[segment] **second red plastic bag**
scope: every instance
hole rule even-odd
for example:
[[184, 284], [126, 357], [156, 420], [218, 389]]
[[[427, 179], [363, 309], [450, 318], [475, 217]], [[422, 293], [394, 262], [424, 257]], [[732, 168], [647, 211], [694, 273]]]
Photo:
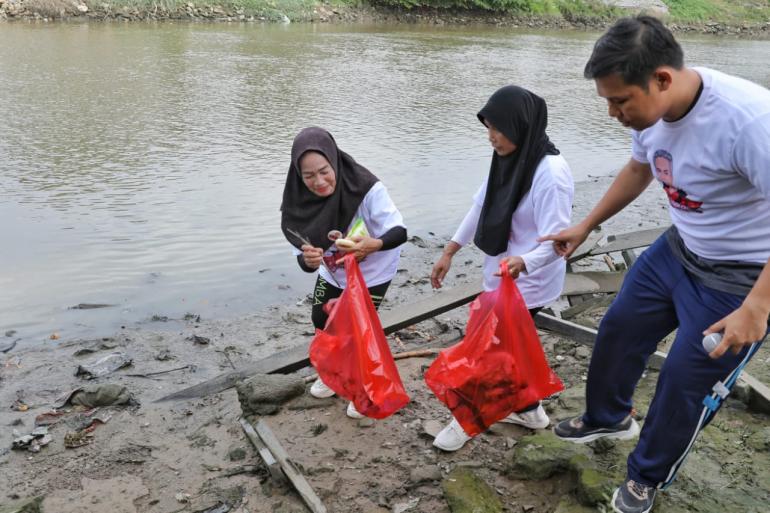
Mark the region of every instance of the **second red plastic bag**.
[[317, 330], [310, 347], [310, 360], [324, 383], [340, 396], [353, 402], [356, 410], [367, 417], [382, 419], [396, 412], [408, 403], [409, 398], [405, 391], [375, 308], [354, 255], [350, 254], [345, 257], [346, 278], [347, 286], [332, 308], [324, 330]]
[[511, 413], [532, 405], [564, 388], [562, 382], [549, 367], [541, 346], [532, 318], [516, 285], [508, 273], [504, 272], [498, 290], [482, 293], [471, 305], [465, 338], [459, 343], [441, 352], [424, 376], [427, 385], [450, 410], [468, 435], [475, 436]]

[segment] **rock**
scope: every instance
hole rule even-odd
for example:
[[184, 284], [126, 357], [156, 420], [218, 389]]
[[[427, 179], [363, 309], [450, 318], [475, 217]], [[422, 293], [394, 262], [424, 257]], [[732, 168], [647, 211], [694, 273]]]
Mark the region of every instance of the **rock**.
[[513, 460], [508, 467], [508, 473], [519, 479], [545, 479], [555, 474], [569, 471], [571, 467], [570, 460], [575, 456], [588, 454], [588, 447], [560, 440], [551, 433], [541, 433], [522, 438], [514, 450]]
[[480, 478], [467, 468], [456, 468], [442, 481], [442, 490], [452, 513], [502, 513], [503, 506], [495, 491]]
[[287, 401], [304, 393], [305, 389], [305, 383], [301, 377], [285, 375], [276, 375], [258, 374], [248, 379], [237, 383], [236, 388], [242, 411], [245, 416], [274, 414], [280, 409], [280, 405]]
[[596, 509], [594, 508], [586, 507], [573, 501], [569, 499], [562, 499], [557, 506], [553, 513], [595, 513]]
[[439, 481], [443, 478], [440, 469], [434, 465], [429, 465], [411, 469], [409, 479], [410, 484], [415, 485], [425, 482], [434, 481]]
[[752, 434], [746, 441], [746, 445], [756, 451], [770, 451], [770, 427], [766, 427]]
[[591, 357], [592, 352], [591, 348], [584, 346], [581, 345], [576, 348], [575, 352], [575, 356], [578, 358], [583, 359], [587, 359]]
[[415, 498], [411, 499], [408, 502], [395, 504], [392, 509], [392, 513], [402, 513], [413, 510], [416, 508], [420, 500], [419, 496]]
[[246, 450], [242, 447], [236, 447], [231, 449], [228, 453], [228, 457], [230, 461], [241, 461], [245, 459], [246, 455]]
[[582, 505], [593, 506], [600, 504], [606, 500], [606, 497], [611, 497], [614, 489], [620, 481], [614, 476], [591, 467], [591, 464], [585, 456], [579, 456], [570, 463], [578, 474], [577, 487], [577, 496]]
[[7, 504], [0, 506], [0, 513], [43, 513], [42, 508], [42, 504], [44, 497], [38, 497], [30, 499], [25, 499], [12, 503]]

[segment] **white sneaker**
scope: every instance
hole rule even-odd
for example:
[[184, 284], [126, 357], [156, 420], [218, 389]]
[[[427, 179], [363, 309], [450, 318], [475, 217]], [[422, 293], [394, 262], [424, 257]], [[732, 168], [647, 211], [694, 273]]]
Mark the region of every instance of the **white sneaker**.
[[532, 429], [541, 429], [545, 428], [549, 425], [550, 420], [541, 404], [536, 409], [519, 413], [512, 413], [500, 421], [501, 422], [520, 425]]
[[335, 392], [324, 383], [319, 377], [313, 384], [310, 389], [310, 393], [313, 397], [320, 398], [326, 398], [334, 396]]
[[456, 451], [463, 447], [465, 443], [471, 439], [472, 437], [466, 434], [462, 427], [454, 417], [451, 422], [443, 429], [438, 434], [435, 438], [433, 444], [435, 447], [448, 452]]
[[356, 419], [362, 419], [366, 416], [357, 411], [355, 407], [353, 402], [351, 401], [348, 405], [347, 407], [346, 414], [349, 418]]

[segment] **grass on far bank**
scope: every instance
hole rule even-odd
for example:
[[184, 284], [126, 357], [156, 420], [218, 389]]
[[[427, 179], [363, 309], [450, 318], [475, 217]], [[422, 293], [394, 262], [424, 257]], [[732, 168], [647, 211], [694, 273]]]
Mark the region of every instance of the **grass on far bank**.
[[718, 21], [732, 23], [770, 21], [770, 0], [662, 0], [669, 7], [669, 17], [675, 21], [691, 22], [706, 21]]

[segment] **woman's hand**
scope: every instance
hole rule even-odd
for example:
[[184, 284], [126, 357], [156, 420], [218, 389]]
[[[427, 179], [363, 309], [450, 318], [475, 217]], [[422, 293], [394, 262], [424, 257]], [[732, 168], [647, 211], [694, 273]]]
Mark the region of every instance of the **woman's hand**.
[[445, 246], [442, 255], [433, 268], [431, 275], [431, 283], [433, 288], [436, 289], [441, 288], [443, 281], [451, 266], [452, 257], [460, 250], [462, 246], [451, 239]]
[[[525, 262], [521, 256], [509, 256], [511, 257], [506, 257], [501, 260], [501, 264], [505, 264], [507, 268], [509, 273], [513, 279], [517, 279], [522, 272], [526, 272], [526, 266]], [[495, 273], [495, 276], [501, 276], [501, 272], [499, 271]]]
[[[380, 250], [383, 244], [381, 240], [366, 236], [361, 236], [360, 235], [349, 238], [356, 243], [353, 247], [347, 250], [340, 249], [340, 252], [343, 256], [349, 253], [353, 253], [357, 261], [360, 262], [370, 254]], [[337, 264], [342, 264], [345, 259], [341, 258], [337, 260]]]
[[438, 289], [442, 287], [443, 280], [451, 267], [452, 255], [445, 253], [443, 253], [439, 260], [435, 263], [431, 273], [431, 284], [434, 289]]
[[301, 246], [302, 253], [304, 262], [306, 266], [312, 269], [317, 269], [320, 267], [323, 257], [323, 249], [315, 247], [306, 244]]

